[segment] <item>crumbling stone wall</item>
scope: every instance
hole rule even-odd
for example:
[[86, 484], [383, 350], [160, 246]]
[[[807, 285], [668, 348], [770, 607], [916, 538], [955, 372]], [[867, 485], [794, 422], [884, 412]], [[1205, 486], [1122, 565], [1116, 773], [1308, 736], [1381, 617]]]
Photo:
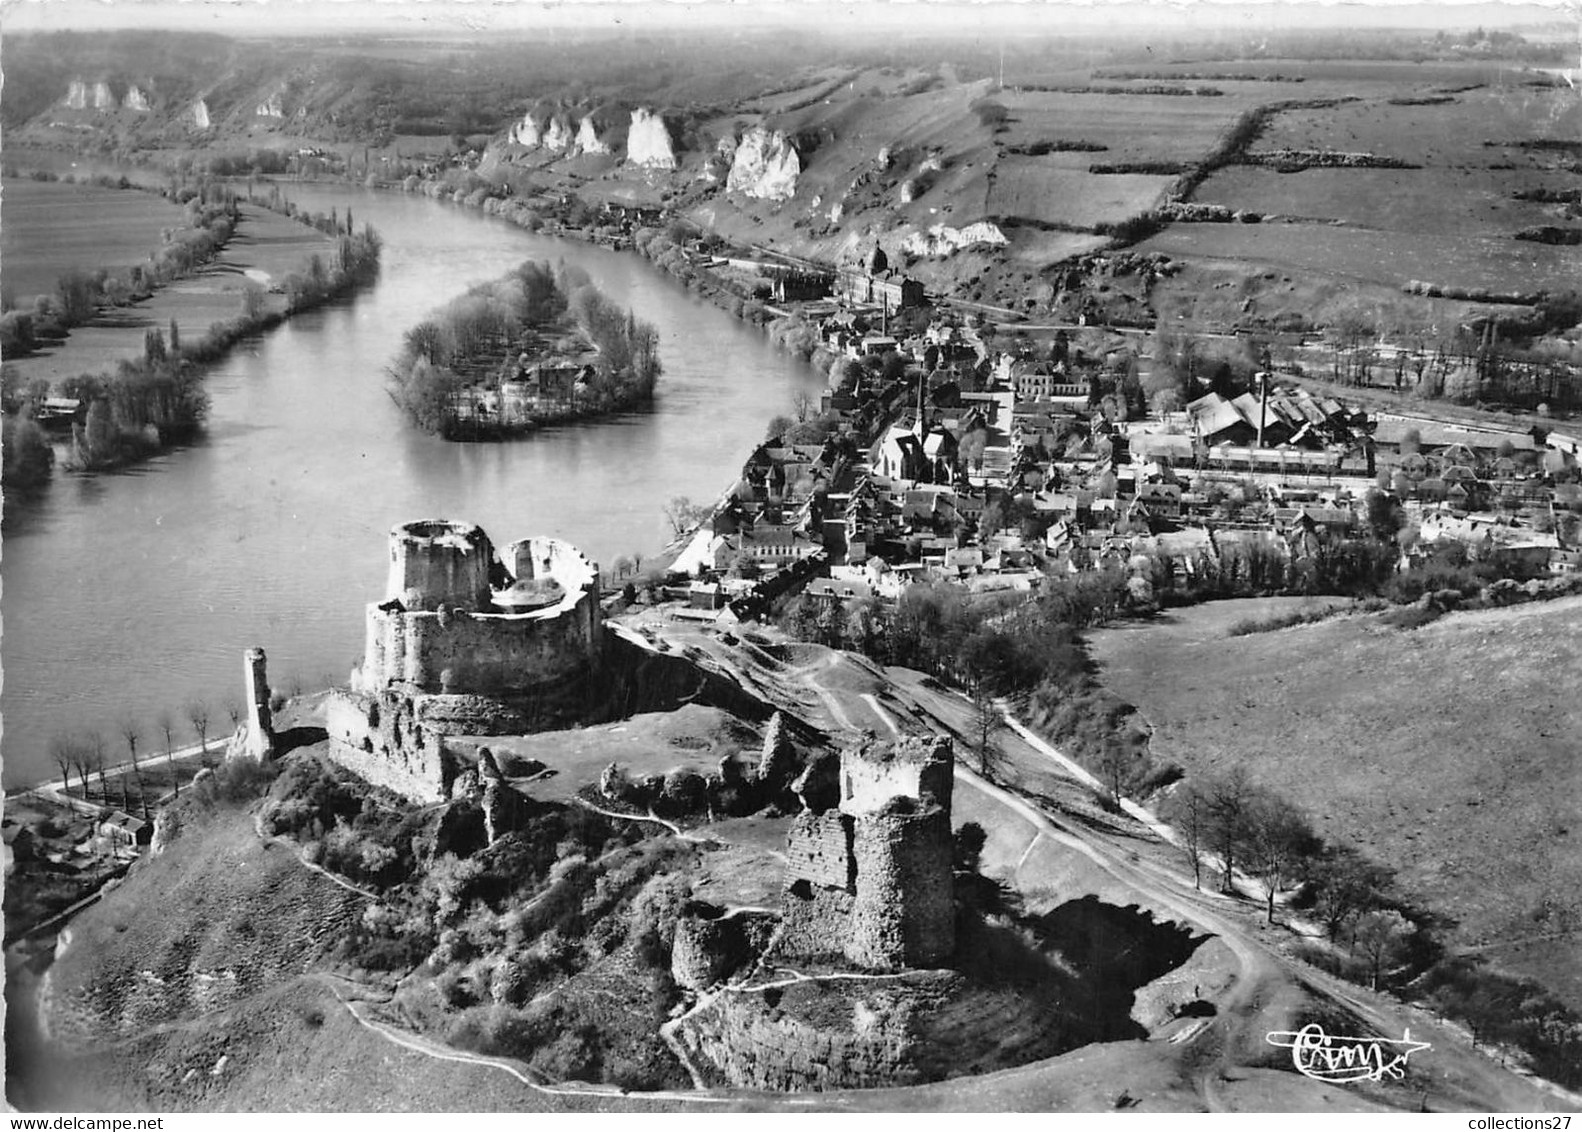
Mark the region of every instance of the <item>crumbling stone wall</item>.
[[337, 691], [326, 702], [326, 723], [330, 738], [329, 756], [374, 785], [383, 786], [422, 804], [447, 799], [458, 767], [445, 748], [443, 734], [420, 720], [415, 700], [390, 690], [376, 697]]
[[846, 960], [864, 968], [887, 970], [945, 964], [955, 950], [955, 926], [950, 809], [954, 751], [949, 740], [941, 737], [880, 744], [868, 740], [842, 751], [839, 766], [839, 807], [830, 809], [831, 791], [818, 788], [825, 778], [812, 766], [798, 781], [798, 791], [806, 808], [793, 822], [786, 843], [787, 868], [780, 949], [790, 955], [843, 955]]
[[[368, 607], [364, 658], [353, 678], [354, 689], [371, 695], [398, 683], [423, 692], [465, 692], [494, 695], [516, 692], [579, 675], [597, 658], [602, 640], [598, 568], [570, 544], [549, 537], [520, 540], [507, 546], [504, 564], [497, 561], [487, 535], [475, 525], [424, 521], [395, 526], [390, 537], [391, 562], [385, 600]], [[558, 587], [559, 599], [546, 607], [517, 612], [496, 604], [493, 581], [502, 581], [501, 594], [517, 582], [546, 582]]]
[[865, 967], [889, 969], [905, 966], [930, 966], [945, 963], [955, 950], [955, 923], [952, 875], [952, 844], [949, 812], [934, 805], [916, 813], [905, 800], [897, 799], [878, 814], [856, 817], [853, 843], [857, 884], [845, 953], [851, 961]]
[[740, 911], [727, 914], [721, 907], [702, 901], [690, 901], [677, 923], [671, 951], [671, 975], [679, 986], [691, 990], [703, 990], [720, 982], [753, 962], [774, 930], [772, 913]]
[[478, 525], [438, 520], [426, 520], [396, 525], [390, 536], [390, 562], [386, 590], [387, 598], [399, 601], [408, 610], [437, 610], [442, 604], [469, 610], [486, 610], [490, 603], [491, 566], [495, 557], [487, 534]]
[[849, 813], [880, 810], [895, 796], [930, 800], [948, 811], [951, 807], [953, 786], [953, 751], [949, 738], [936, 737], [932, 739], [912, 739], [890, 744], [871, 743], [841, 759], [841, 809]]
[[369, 615], [369, 651], [365, 656], [361, 686], [368, 692], [397, 682], [425, 692], [462, 691], [491, 695], [519, 693], [541, 685], [565, 680], [586, 672], [598, 649], [597, 593], [590, 589], [578, 602], [520, 614], [494, 614], [445, 609], [430, 613], [373, 608]]
[[1055, 1055], [1070, 1045], [1061, 1016], [1036, 998], [1008, 988], [989, 989], [973, 985], [952, 971], [911, 972], [893, 981], [824, 981], [764, 992], [729, 991], [686, 1018], [675, 1034], [710, 1084], [783, 1091], [901, 1086], [989, 1072]]
[[787, 872], [817, 885], [851, 891], [855, 879], [856, 859], [853, 853], [853, 823], [850, 817], [834, 810], [823, 814], [801, 813], [793, 820], [786, 843]]
[[603, 640], [597, 566], [569, 544], [550, 538], [529, 538], [507, 545], [502, 562], [485, 532], [475, 525], [437, 519], [396, 525], [390, 533], [386, 600], [367, 606], [364, 658], [352, 675], [349, 691], [333, 694], [328, 705], [331, 756], [368, 780], [425, 803], [448, 796], [458, 761], [447, 752], [443, 736], [519, 734], [529, 730], [528, 706], [567, 688], [597, 665]]

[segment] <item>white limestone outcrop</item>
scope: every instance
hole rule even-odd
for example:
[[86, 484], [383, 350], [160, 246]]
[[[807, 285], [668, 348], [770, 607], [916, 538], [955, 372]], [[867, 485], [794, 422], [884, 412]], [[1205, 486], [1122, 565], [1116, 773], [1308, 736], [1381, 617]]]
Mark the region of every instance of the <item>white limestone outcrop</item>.
[[192, 112], [195, 125], [199, 129], [208, 129], [211, 125], [210, 111], [205, 100], [199, 99], [192, 105]]
[[283, 119], [285, 115], [281, 94], [277, 92], [272, 94], [255, 108], [255, 114], [260, 117]]
[[86, 83], [81, 80], [72, 80], [69, 85], [65, 102], [68, 109], [83, 110], [87, 108], [88, 102], [88, 89]]
[[633, 110], [627, 143], [627, 163], [653, 169], [672, 170], [676, 168], [676, 157], [671, 137], [662, 117], [656, 112], [647, 108], [640, 107]]
[[783, 201], [793, 197], [801, 170], [800, 161], [794, 147], [782, 131], [770, 131], [762, 126], [755, 126], [744, 134], [737, 147], [726, 185], [727, 191], [762, 200]]
[[107, 82], [101, 81], [94, 84], [93, 91], [93, 105], [95, 110], [103, 112], [116, 110], [116, 101]]
[[607, 141], [599, 136], [593, 115], [589, 114], [581, 119], [575, 143], [576, 150], [583, 154], [606, 155], [612, 152]]
[[521, 121], [513, 125], [509, 133], [509, 139], [511, 143], [527, 148], [538, 148], [542, 137], [540, 124], [529, 111]]
[[986, 222], [978, 222], [958, 229], [944, 225], [933, 225], [925, 232], [917, 232], [907, 236], [902, 243], [906, 252], [919, 256], [947, 256], [969, 247], [984, 245], [1003, 246], [1009, 242], [997, 225]]
[[150, 112], [152, 108], [149, 98], [138, 86], [132, 85], [128, 90], [123, 103], [124, 109], [140, 112]]
[[540, 138], [540, 147], [558, 152], [565, 150], [571, 146], [574, 135], [569, 123], [563, 115], [556, 114], [551, 117]]

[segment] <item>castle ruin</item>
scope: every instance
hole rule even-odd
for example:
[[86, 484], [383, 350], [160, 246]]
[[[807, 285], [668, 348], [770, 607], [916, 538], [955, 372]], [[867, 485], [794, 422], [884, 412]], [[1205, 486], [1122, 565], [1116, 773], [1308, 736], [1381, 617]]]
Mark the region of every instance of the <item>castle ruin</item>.
[[332, 757], [361, 776], [422, 803], [447, 799], [461, 765], [445, 744], [445, 735], [518, 735], [528, 730], [535, 704], [587, 676], [598, 661], [603, 637], [598, 567], [567, 542], [541, 536], [509, 543], [498, 556], [484, 530], [473, 524], [430, 519], [397, 525], [390, 534], [390, 561], [385, 598], [367, 607], [365, 652], [346, 689], [332, 693], [326, 710]]
[[786, 840], [787, 867], [780, 950], [787, 955], [839, 956], [860, 967], [879, 970], [940, 966], [950, 959], [955, 945], [951, 810], [954, 758], [951, 740], [945, 737], [904, 738], [891, 743], [864, 742], [842, 752], [836, 791], [812, 767], [798, 783], [805, 810], [795, 818]]
[[227, 758], [246, 757], [263, 763], [274, 756], [275, 737], [267, 676], [267, 658], [263, 648], [253, 647], [244, 652], [245, 702], [245, 715], [227, 748]]

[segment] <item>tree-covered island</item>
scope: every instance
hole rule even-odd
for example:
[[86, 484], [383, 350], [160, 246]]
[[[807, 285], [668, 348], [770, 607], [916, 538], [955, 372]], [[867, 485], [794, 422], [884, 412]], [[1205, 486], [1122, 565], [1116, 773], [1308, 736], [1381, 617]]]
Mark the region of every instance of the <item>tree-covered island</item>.
[[452, 440], [492, 439], [524, 433], [546, 423], [578, 419], [632, 407], [650, 400], [661, 368], [657, 353], [658, 330], [608, 300], [580, 269], [562, 264], [557, 272], [544, 262], [527, 261], [501, 279], [473, 287], [409, 330], [391, 373], [391, 394], [416, 426]]

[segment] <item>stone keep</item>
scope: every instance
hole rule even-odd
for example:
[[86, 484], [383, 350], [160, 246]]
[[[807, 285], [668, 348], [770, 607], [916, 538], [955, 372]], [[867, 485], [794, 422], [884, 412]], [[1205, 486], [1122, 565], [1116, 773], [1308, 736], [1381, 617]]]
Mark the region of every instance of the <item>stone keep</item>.
[[270, 758], [274, 755], [274, 735], [271, 710], [269, 702], [270, 690], [267, 678], [267, 658], [263, 648], [253, 647], [244, 652], [244, 675], [246, 688], [245, 717], [227, 748], [227, 757], [247, 757], [261, 762]]
[[954, 752], [948, 737], [902, 739], [888, 745], [868, 741], [846, 749], [840, 759], [838, 805], [820, 810], [812, 790], [803, 788], [808, 807], [794, 821], [786, 842], [787, 867], [782, 948], [792, 954], [839, 955], [861, 967], [882, 970], [937, 966], [949, 960], [955, 946], [951, 819]]
[[475, 524], [424, 519], [394, 526], [389, 539], [389, 564], [385, 598], [366, 607], [365, 653], [346, 690], [332, 693], [326, 709], [332, 756], [369, 780], [425, 803], [445, 798], [461, 768], [447, 749], [444, 736], [519, 734], [528, 729], [523, 705], [545, 690], [570, 687], [597, 663], [603, 635], [597, 566], [569, 544], [553, 538], [529, 538], [510, 543], [498, 554], [486, 533]]

